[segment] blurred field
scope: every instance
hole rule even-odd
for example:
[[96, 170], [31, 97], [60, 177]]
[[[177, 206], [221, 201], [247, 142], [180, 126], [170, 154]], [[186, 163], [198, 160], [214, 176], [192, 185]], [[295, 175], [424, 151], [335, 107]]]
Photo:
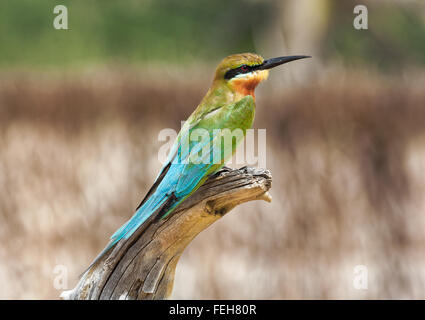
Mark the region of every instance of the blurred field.
[[[320, 84], [306, 86], [268, 95], [272, 88], [267, 84], [258, 89], [256, 128], [267, 128], [268, 167], [273, 173], [272, 203], [254, 202], [242, 205], [197, 237], [187, 249], [177, 267], [174, 298], [214, 299], [373, 298], [425, 298], [425, 150], [425, 94], [423, 78], [390, 82], [368, 79], [365, 75], [348, 79], [334, 78]], [[76, 285], [77, 277], [106, 243], [109, 236], [129, 217], [151, 184], [160, 167], [156, 154], [162, 144], [156, 138], [162, 128], [178, 128], [200, 100], [211, 80], [200, 72], [179, 83], [169, 74], [122, 70], [104, 70], [85, 74], [3, 73], [0, 77], [0, 282], [0, 298], [57, 298], [60, 292], [53, 287], [55, 265], [65, 265], [69, 270], [68, 289]], [[369, 290], [354, 290], [353, 283], [355, 265], [367, 265], [369, 272]]]

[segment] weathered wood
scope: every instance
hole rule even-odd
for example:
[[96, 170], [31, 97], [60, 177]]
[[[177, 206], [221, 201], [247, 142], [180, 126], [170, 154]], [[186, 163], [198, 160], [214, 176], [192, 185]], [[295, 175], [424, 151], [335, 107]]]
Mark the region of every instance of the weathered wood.
[[146, 223], [125, 242], [121, 241], [107, 254], [87, 271], [73, 290], [65, 291], [60, 295], [64, 299], [165, 299], [171, 295], [176, 265], [184, 249], [192, 240], [199, 233], [239, 204], [253, 200], [265, 200], [270, 202], [271, 198], [268, 192], [271, 186], [271, 175], [268, 170], [248, 168], [232, 169], [226, 167], [213, 176], [190, 197], [183, 202], [168, 218], [161, 220], [151, 220]]

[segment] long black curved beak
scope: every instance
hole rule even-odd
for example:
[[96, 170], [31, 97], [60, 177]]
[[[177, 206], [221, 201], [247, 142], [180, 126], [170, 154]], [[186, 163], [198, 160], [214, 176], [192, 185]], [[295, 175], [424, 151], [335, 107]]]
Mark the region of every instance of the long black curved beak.
[[306, 58], [311, 58], [311, 56], [300, 55], [296, 55], [294, 56], [288, 56], [272, 58], [264, 61], [262, 65], [258, 66], [258, 70], [270, 69], [282, 64], [284, 64], [293, 61]]

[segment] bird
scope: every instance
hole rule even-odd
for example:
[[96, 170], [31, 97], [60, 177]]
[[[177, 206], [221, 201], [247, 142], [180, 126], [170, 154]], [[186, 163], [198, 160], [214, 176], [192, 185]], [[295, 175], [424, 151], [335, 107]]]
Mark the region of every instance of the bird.
[[[267, 79], [270, 69], [289, 62], [310, 57], [303, 55], [284, 56], [265, 60], [260, 55], [252, 53], [243, 53], [228, 56], [221, 61], [216, 68], [211, 87], [194, 111], [184, 123], [172, 146], [165, 162], [153, 184], [135, 211], [134, 215], [111, 236], [110, 241], [103, 251], [97, 256], [86, 271], [117, 243], [126, 240], [149, 219], [163, 219], [170, 215], [179, 205], [192, 194], [205, 182], [207, 178], [221, 169], [232, 156], [237, 146], [243, 139], [247, 130], [252, 127], [255, 114], [255, 89], [260, 82]], [[221, 142], [223, 132], [230, 132], [237, 129], [241, 130], [243, 135], [237, 135], [230, 145], [224, 146]], [[199, 135], [199, 131], [205, 134], [202, 140], [190, 138], [195, 134]]]

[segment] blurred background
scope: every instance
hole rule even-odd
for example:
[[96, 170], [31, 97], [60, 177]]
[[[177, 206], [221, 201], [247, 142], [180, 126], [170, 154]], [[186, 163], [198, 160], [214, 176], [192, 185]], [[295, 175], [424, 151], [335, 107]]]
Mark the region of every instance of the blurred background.
[[[361, 1], [368, 9], [368, 30], [356, 30], [353, 26], [355, 1], [313, 0], [222, 0], [140, 1], [84, 0], [62, 1], [1, 0], [0, 8], [0, 299], [57, 299], [61, 290], [75, 287], [79, 275], [106, 244], [110, 235], [131, 216], [159, 170], [158, 151], [164, 142], [158, 141], [158, 134], [164, 127], [179, 130], [181, 121], [187, 118], [208, 89], [216, 66], [223, 57], [233, 53], [255, 52], [267, 58], [293, 54], [310, 54], [313, 59], [295, 62], [273, 70], [269, 79], [257, 89], [257, 112], [254, 128], [267, 128], [267, 166], [273, 174], [272, 204], [258, 201], [241, 205], [198, 236], [185, 251], [177, 267], [173, 298], [186, 299], [342, 299], [425, 298], [425, 2], [420, 0]], [[53, 29], [53, 7], [67, 5], [69, 30]], [[357, 265], [367, 266], [368, 290], [358, 290], [353, 285]], [[64, 287], [54, 288], [59, 266], [67, 271]]]

